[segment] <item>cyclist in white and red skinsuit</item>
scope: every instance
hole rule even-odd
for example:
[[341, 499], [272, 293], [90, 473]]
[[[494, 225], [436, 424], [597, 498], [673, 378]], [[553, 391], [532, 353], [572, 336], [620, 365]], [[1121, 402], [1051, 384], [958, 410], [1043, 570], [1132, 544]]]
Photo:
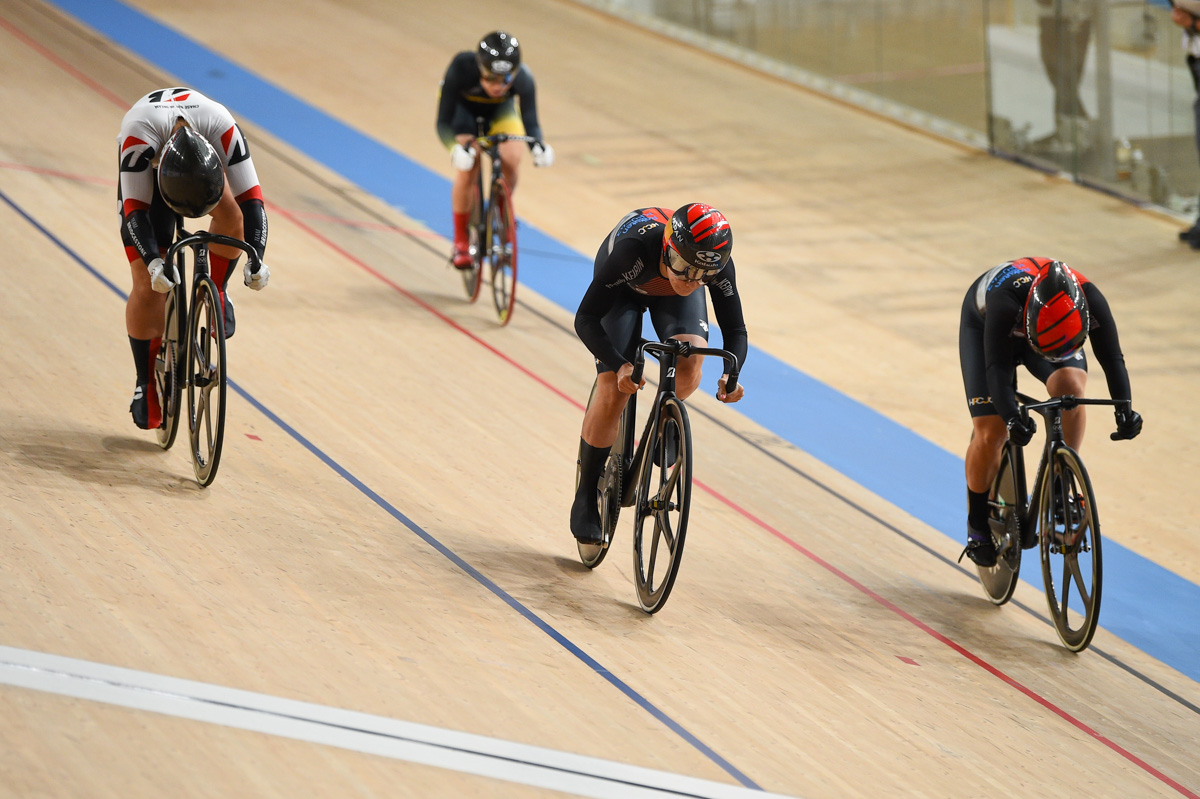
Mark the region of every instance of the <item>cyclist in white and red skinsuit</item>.
[[[218, 203], [207, 214], [211, 219], [208, 231], [244, 240], [262, 257], [267, 242], [267, 220], [257, 175], [245, 137], [227, 108], [190, 88], [176, 87], [152, 91], [137, 101], [124, 117], [118, 138], [121, 235], [131, 267], [133, 283], [126, 309], [126, 324], [137, 371], [137, 384], [131, 409], [136, 424], [145, 430], [160, 427], [163, 418], [153, 382], [153, 366], [162, 342], [165, 295], [172, 285], [169, 274], [165, 274], [162, 258], [174, 237], [176, 214], [161, 195], [157, 174], [158, 159], [166, 143], [180, 126], [190, 127], [212, 146], [219, 158], [226, 179]], [[233, 334], [233, 306], [226, 298], [226, 284], [241, 250], [225, 246], [210, 246], [210, 273], [221, 290], [228, 336]], [[245, 283], [256, 291], [266, 286], [270, 274], [265, 264], [253, 275], [246, 264]]]

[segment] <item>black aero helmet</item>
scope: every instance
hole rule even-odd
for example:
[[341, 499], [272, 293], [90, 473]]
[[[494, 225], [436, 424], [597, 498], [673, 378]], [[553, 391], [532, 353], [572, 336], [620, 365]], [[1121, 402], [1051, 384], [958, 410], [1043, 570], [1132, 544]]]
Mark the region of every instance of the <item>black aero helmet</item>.
[[733, 240], [730, 224], [722, 213], [709, 205], [701, 203], [692, 203], [683, 206], [674, 212], [670, 221], [670, 231], [664, 243], [664, 257], [667, 267], [677, 275], [688, 280], [706, 280], [714, 276], [724, 268], [730, 259]]
[[225, 182], [224, 174], [219, 156], [210, 143], [191, 127], [184, 126], [177, 129], [163, 146], [158, 165], [157, 176], [160, 193], [169, 207], [177, 213], [185, 217], [200, 217], [208, 215], [218, 203], [223, 193]]
[[520, 46], [516, 38], [503, 31], [496, 31], [486, 35], [480, 42], [476, 55], [481, 70], [485, 76], [491, 75], [502, 78], [506, 83], [512, 80], [520, 66], [521, 60]]
[[1025, 306], [1025, 330], [1030, 346], [1041, 356], [1051, 361], [1063, 361], [1077, 353], [1086, 341], [1089, 329], [1089, 313], [1086, 300], [1077, 275], [1062, 261], [1052, 261], [1040, 268], [1032, 284]]

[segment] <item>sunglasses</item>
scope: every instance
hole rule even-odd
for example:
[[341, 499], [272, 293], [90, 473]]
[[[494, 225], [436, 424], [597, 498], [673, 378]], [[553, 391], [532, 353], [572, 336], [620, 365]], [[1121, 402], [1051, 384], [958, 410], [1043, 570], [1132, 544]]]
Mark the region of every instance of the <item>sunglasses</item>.
[[514, 75], [513, 73], [503, 74], [497, 74], [484, 71], [481, 74], [481, 81], [485, 83], [494, 84], [501, 84], [506, 85], [512, 82]]
[[665, 249], [665, 262], [668, 269], [678, 277], [689, 282], [706, 284], [716, 277], [720, 270], [707, 269], [694, 266], [685, 261], [682, 256], [668, 245]]

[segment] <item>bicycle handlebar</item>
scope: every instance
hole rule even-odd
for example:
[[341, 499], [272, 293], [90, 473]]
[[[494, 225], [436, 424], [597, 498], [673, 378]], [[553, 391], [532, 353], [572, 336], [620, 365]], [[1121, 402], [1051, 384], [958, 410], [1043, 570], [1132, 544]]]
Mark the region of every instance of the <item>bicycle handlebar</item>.
[[677, 358], [695, 355], [711, 355], [723, 358], [726, 364], [728, 377], [725, 388], [726, 394], [732, 394], [737, 388], [739, 372], [736, 355], [719, 348], [705, 348], [695, 347], [687, 343], [672, 339], [670, 343], [646, 341], [639, 346], [635, 360], [631, 380], [636, 385], [641, 382], [645, 364], [645, 353], [650, 352], [656, 356], [666, 354], [673, 355]]
[[485, 151], [490, 150], [495, 146], [508, 141], [517, 141], [529, 143], [535, 143], [539, 141], [537, 138], [525, 135], [520, 135], [499, 133], [488, 136], [479, 136], [474, 139], [474, 143], [478, 144]]
[[1027, 419], [1029, 410], [1036, 411], [1044, 415], [1048, 411], [1056, 409], [1069, 410], [1081, 405], [1106, 405], [1116, 407], [1120, 406], [1131, 407], [1131, 400], [1093, 399], [1076, 397], [1072, 395], [1065, 395], [1044, 401], [1038, 401], [1027, 395], [1017, 392], [1016, 396], [1020, 404], [1020, 410], [1023, 419]]
[[174, 257], [179, 250], [186, 246], [208, 245], [215, 244], [233, 247], [241, 250], [246, 254], [250, 264], [252, 274], [257, 274], [261, 268], [262, 262], [256, 250], [250, 245], [242, 240], [205, 231], [190, 234], [180, 227], [180, 238], [169, 247], [165, 261], [174, 269]]

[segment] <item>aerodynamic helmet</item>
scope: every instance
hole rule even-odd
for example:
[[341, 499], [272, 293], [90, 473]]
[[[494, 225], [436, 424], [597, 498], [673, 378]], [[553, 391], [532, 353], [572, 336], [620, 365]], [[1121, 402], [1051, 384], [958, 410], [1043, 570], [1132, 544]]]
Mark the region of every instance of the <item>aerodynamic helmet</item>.
[[503, 31], [496, 31], [486, 35], [479, 43], [476, 55], [482, 75], [486, 79], [501, 80], [506, 84], [511, 82], [519, 69], [521, 62], [520, 46], [516, 38]]
[[200, 217], [208, 215], [218, 203], [223, 193], [225, 182], [224, 174], [219, 156], [210, 143], [191, 127], [184, 126], [177, 129], [163, 147], [158, 164], [157, 177], [160, 193], [170, 208], [184, 217]]
[[1060, 261], [1052, 261], [1040, 269], [1032, 284], [1025, 305], [1025, 330], [1030, 346], [1042, 357], [1055, 362], [1066, 360], [1082, 348], [1089, 332], [1089, 315], [1087, 303], [1078, 278], [1066, 264]]
[[664, 242], [664, 260], [668, 269], [680, 277], [689, 280], [709, 280], [724, 268], [730, 259], [733, 240], [731, 228], [728, 221], [722, 213], [709, 205], [701, 203], [690, 203], [676, 210], [670, 220], [670, 231]]

